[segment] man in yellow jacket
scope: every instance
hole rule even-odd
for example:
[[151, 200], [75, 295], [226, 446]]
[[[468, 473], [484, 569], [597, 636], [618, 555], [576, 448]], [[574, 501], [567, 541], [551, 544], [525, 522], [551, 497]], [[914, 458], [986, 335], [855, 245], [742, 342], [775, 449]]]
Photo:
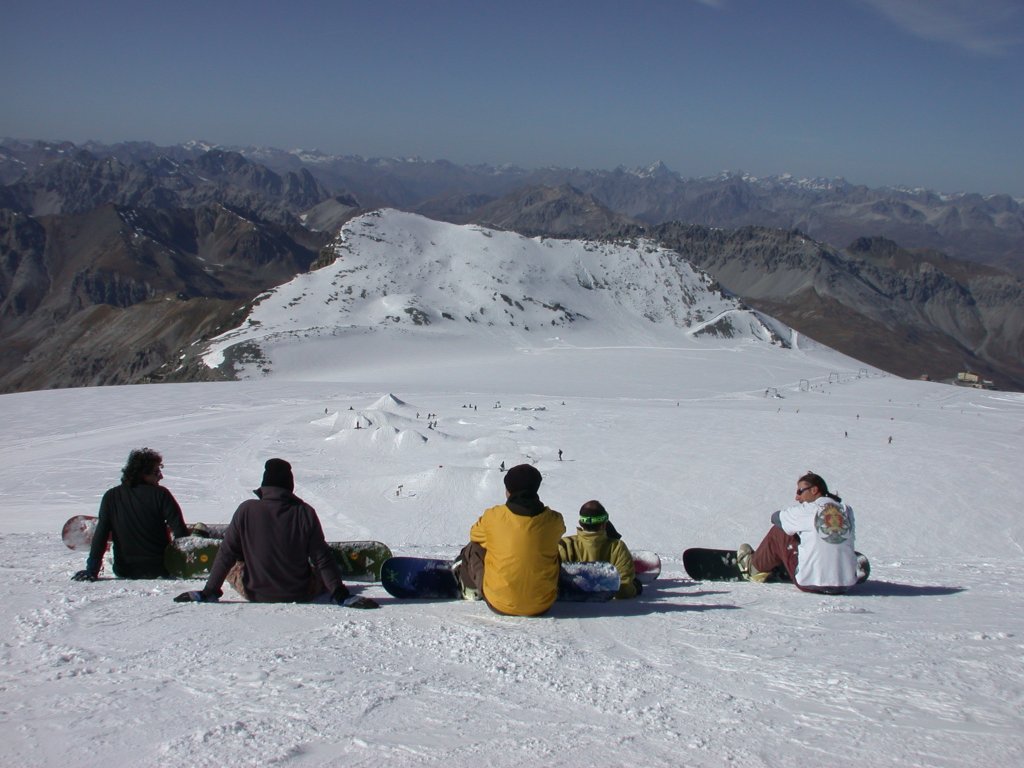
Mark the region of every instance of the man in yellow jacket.
[[582, 505], [580, 512], [579, 525], [577, 534], [562, 539], [559, 544], [560, 559], [564, 562], [595, 562], [600, 561], [611, 562], [620, 573], [620, 587], [615, 597], [619, 599], [635, 597], [641, 593], [642, 587], [635, 577], [635, 565], [632, 555], [621, 538], [612, 536], [614, 529], [609, 521], [609, 514], [599, 501], [591, 500]]
[[461, 551], [455, 571], [467, 599], [484, 599], [494, 611], [509, 615], [534, 616], [546, 612], [557, 598], [560, 568], [559, 542], [566, 529], [561, 515], [543, 504], [537, 495], [543, 476], [534, 466], [522, 463], [505, 472], [506, 503], [487, 509], [470, 530], [470, 543]]

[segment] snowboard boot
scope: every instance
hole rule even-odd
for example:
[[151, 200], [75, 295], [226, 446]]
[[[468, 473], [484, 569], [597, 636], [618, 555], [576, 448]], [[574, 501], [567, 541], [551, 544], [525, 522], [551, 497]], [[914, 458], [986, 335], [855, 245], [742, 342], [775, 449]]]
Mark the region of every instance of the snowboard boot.
[[764, 583], [770, 575], [769, 573], [757, 571], [752, 562], [754, 551], [750, 544], [744, 543], [737, 549], [737, 564], [744, 579], [759, 583]]
[[461, 575], [461, 569], [462, 561], [460, 557], [453, 561], [452, 572], [456, 579], [461, 595], [462, 599], [474, 601], [480, 600], [481, 598], [478, 590], [472, 587], [466, 585]]

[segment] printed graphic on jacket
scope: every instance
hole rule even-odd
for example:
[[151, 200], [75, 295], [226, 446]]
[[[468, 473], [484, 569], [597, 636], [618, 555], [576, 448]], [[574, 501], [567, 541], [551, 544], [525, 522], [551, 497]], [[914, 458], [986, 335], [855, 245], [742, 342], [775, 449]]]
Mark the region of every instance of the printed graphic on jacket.
[[847, 540], [851, 531], [851, 525], [847, 516], [839, 506], [832, 504], [826, 504], [816, 513], [814, 525], [821, 539], [832, 544], [839, 544]]

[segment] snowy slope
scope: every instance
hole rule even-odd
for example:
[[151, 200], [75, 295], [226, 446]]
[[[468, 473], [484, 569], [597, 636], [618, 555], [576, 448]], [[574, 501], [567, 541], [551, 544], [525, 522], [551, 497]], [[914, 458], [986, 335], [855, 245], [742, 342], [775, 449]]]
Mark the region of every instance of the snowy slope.
[[[218, 367], [228, 358], [242, 377], [270, 373], [291, 378], [333, 377], [348, 364], [331, 364], [346, 355], [354, 339], [386, 331], [384, 343], [399, 345], [397, 355], [408, 346], [456, 338], [467, 355], [506, 345], [535, 348], [581, 344], [624, 345], [697, 344], [697, 340], [723, 338], [782, 343], [775, 333], [789, 331], [721, 294], [711, 279], [674, 253], [645, 240], [616, 244], [574, 240], [529, 239], [514, 233], [442, 223], [412, 214], [386, 209], [361, 216], [345, 225], [334, 248], [338, 258], [331, 266], [301, 276], [264, 294], [243, 325], [214, 339], [203, 356], [207, 366]], [[311, 340], [317, 341], [315, 357], [309, 354]]]
[[[614, 314], [603, 311], [610, 294], [573, 286], [579, 252], [551, 253], [549, 265], [560, 277], [528, 283], [488, 283], [496, 272], [459, 270], [442, 291], [435, 272], [415, 283], [412, 261], [401, 261], [403, 296], [393, 309], [376, 300], [333, 301], [281, 331], [286, 312], [271, 311], [286, 285], [257, 307], [249, 339], [265, 344], [272, 374], [240, 382], [48, 391], [0, 396], [0, 600], [0, 705], [4, 766], [723, 766], [1015, 766], [1024, 759], [1024, 520], [1021, 516], [1024, 396], [899, 380], [799, 338], [786, 347], [753, 338], [694, 338], [665, 314], [656, 322], [644, 318], [644, 291], [619, 293]], [[329, 539], [381, 538], [400, 554], [452, 556], [482, 509], [502, 499], [500, 463], [534, 462], [545, 476], [540, 495], [572, 525], [580, 503], [601, 498], [629, 546], [661, 553], [663, 577], [638, 600], [601, 605], [559, 604], [541, 619], [500, 618], [480, 603], [396, 601], [375, 584], [355, 588], [381, 601], [381, 611], [239, 603], [229, 588], [222, 605], [175, 605], [172, 596], [201, 582], [69, 581], [85, 558], [62, 547], [57, 534], [67, 516], [95, 510], [131, 448], [145, 444], [164, 452], [166, 481], [190, 520], [225, 521], [259, 481], [265, 458], [282, 455], [296, 466], [297, 492], [318, 509]], [[858, 513], [857, 547], [871, 556], [874, 580], [847, 597], [814, 596], [780, 585], [694, 583], [681, 570], [685, 546], [756, 543], [774, 509], [791, 501], [796, 478], [809, 467], [823, 474]], [[475, 305], [488, 308], [482, 317], [378, 328], [374, 319], [414, 302], [427, 314]], [[345, 268], [365, 284], [383, 280], [364, 249], [354, 249], [340, 263], [305, 278], [307, 298]], [[550, 312], [522, 300], [532, 296], [588, 317], [541, 332], [534, 326]], [[424, 249], [443, 235], [478, 242], [471, 231], [423, 226]], [[524, 308], [505, 316], [490, 295], [500, 289]], [[536, 254], [548, 254], [548, 243], [514, 240]], [[487, 314], [501, 315], [516, 326], [487, 325]]]

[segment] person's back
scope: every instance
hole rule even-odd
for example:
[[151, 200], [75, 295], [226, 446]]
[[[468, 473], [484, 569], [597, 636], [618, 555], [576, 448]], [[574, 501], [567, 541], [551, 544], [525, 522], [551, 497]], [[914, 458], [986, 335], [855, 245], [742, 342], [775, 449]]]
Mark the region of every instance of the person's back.
[[[188, 535], [180, 509], [169, 490], [158, 486], [141, 484], [133, 486], [121, 485], [107, 491], [101, 503], [101, 513], [94, 536], [94, 544], [105, 542], [108, 529], [113, 543], [113, 570], [116, 575], [125, 578], [155, 578], [167, 575], [163, 562], [165, 549], [170, 540], [168, 525], [172, 526], [176, 537]], [[90, 561], [94, 555], [90, 551]], [[99, 521], [105, 519], [105, 525]]]
[[621, 538], [614, 539], [609, 536], [608, 527], [610, 525], [608, 513], [599, 501], [592, 500], [585, 503], [580, 509], [580, 524], [576, 534], [561, 539], [559, 543], [560, 560], [564, 562], [611, 562], [620, 573], [620, 586], [616, 598], [631, 598], [641, 593], [642, 588], [635, 576], [635, 566], [632, 555]]
[[544, 505], [537, 494], [542, 478], [540, 472], [530, 465], [522, 464], [511, 468], [505, 475], [506, 503], [488, 508], [470, 529], [470, 542], [463, 548], [456, 574], [465, 594], [483, 598], [494, 611], [509, 615], [534, 616], [546, 612], [557, 598], [560, 569], [558, 542], [566, 530], [562, 516]]
[[517, 499], [513, 497], [505, 504], [489, 508], [471, 530], [471, 540], [482, 545], [486, 551], [483, 584], [484, 599], [498, 612], [514, 615], [536, 615], [545, 612], [557, 598], [560, 567], [557, 544], [565, 530], [564, 521], [561, 515], [546, 507], [535, 514], [526, 514], [518, 509]]
[[183, 593], [174, 598], [174, 602], [216, 602], [223, 594], [221, 587], [226, 579], [242, 598], [254, 602], [301, 602], [330, 603], [356, 608], [378, 608], [378, 604], [370, 598], [351, 595], [343, 583], [339, 569], [325, 541], [322, 528], [315, 510], [293, 494], [294, 480], [291, 465], [283, 459], [271, 458], [266, 461], [261, 486], [255, 492], [258, 498], [241, 502], [226, 530], [204, 588]]
[[847, 588], [857, 583], [857, 558], [855, 550], [855, 522], [852, 508], [848, 505], [823, 495], [812, 501], [784, 509], [779, 512], [779, 524], [786, 533], [799, 535], [798, 558], [795, 580], [800, 587], [817, 589], [826, 588]]
[[[311, 564], [318, 570], [330, 573], [335, 570], [333, 558], [325, 542], [320, 523], [315, 511], [292, 493], [284, 488], [267, 486], [259, 488], [261, 498], [244, 501], [236, 511], [226, 531], [221, 549], [226, 551], [225, 562], [229, 567], [237, 559], [246, 563], [243, 582], [246, 595], [253, 602], [292, 602], [310, 599], [310, 582], [313, 575]], [[324, 578], [324, 587], [331, 592], [341, 584], [341, 578]]]
[[188, 536], [188, 531], [180, 508], [170, 491], [158, 484], [162, 478], [162, 456], [148, 447], [131, 451], [122, 473], [122, 483], [110, 489], [102, 497], [96, 526], [85, 569], [76, 573], [72, 579], [79, 581], [92, 581], [97, 578], [108, 542], [113, 541], [113, 571], [119, 577], [144, 579], [165, 577], [164, 553], [172, 532], [175, 537]]
[[841, 593], [858, 583], [857, 556], [855, 550], [855, 528], [853, 510], [837, 495], [830, 492], [824, 478], [814, 472], [807, 472], [798, 479], [793, 505], [772, 513], [772, 526], [756, 549], [744, 543], [737, 549], [737, 564], [746, 578], [755, 581], [765, 581], [776, 567], [783, 566], [799, 589], [812, 592]]

